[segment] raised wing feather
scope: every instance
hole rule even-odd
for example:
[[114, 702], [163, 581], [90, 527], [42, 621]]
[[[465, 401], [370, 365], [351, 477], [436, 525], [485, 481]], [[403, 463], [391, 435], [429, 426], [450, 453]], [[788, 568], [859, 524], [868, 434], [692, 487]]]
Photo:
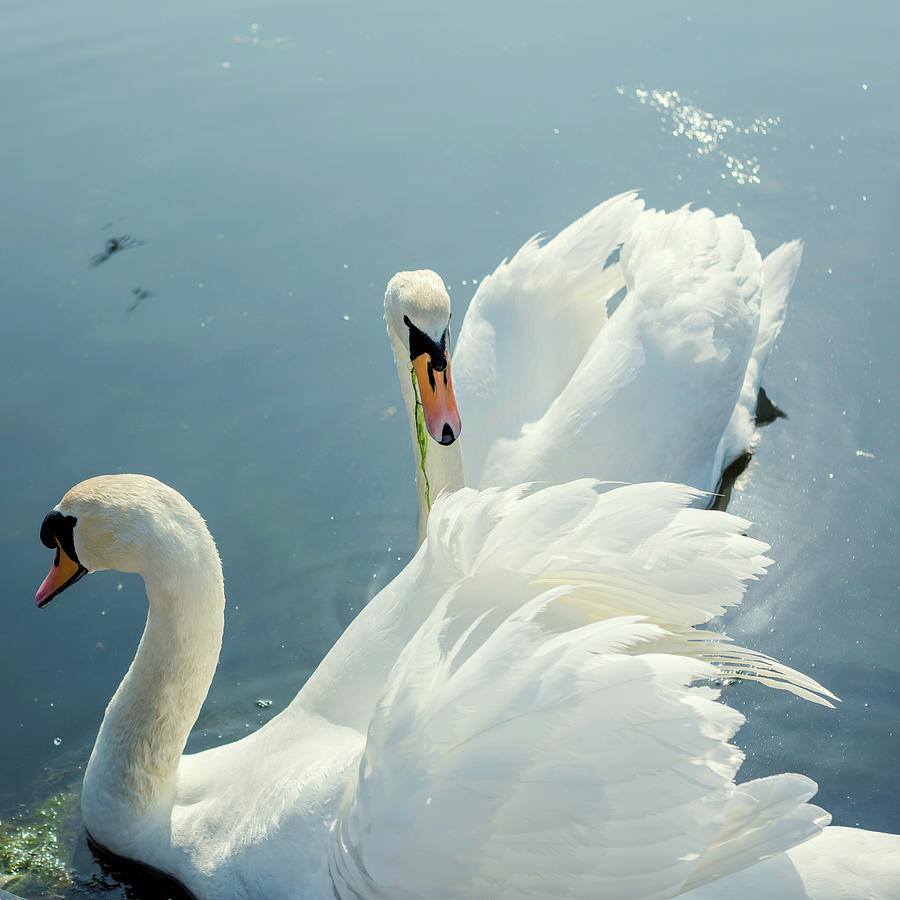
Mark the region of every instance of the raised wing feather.
[[[716, 674], [715, 666], [701, 658], [718, 637], [690, 629], [741, 600], [744, 583], [765, 569], [765, 546], [741, 533], [748, 524], [727, 514], [684, 509], [697, 492], [673, 485], [606, 486], [586, 481], [538, 490], [459, 492], [436, 503], [406, 602], [413, 613], [393, 618], [397, 638], [395, 660], [379, 685], [363, 685], [353, 674], [354, 661], [374, 651], [383, 660], [387, 643], [378, 628], [362, 629], [330, 663], [349, 675], [349, 683], [331, 682], [340, 709], [347, 709], [343, 690], [368, 707], [365, 750], [336, 822], [330, 865], [338, 898], [669, 897], [686, 885], [707, 853], [719, 854], [706, 871], [726, 870], [725, 858], [750, 860], [754, 852], [775, 854], [810, 832], [761, 824], [766, 817], [735, 814], [733, 776], [742, 757], [728, 742], [742, 718], [715, 701], [716, 692], [690, 683]], [[796, 692], [824, 689], [785, 669], [778, 675]], [[765, 840], [751, 851], [750, 830]], [[368, 608], [378, 620], [381, 595]], [[818, 811], [810, 811], [803, 820], [815, 824]]]
[[451, 643], [448, 634], [453, 605], [442, 605], [399, 660], [388, 691], [370, 727], [354, 795], [336, 827], [332, 872], [339, 897], [410, 898], [650, 898], [672, 896], [689, 876], [696, 858], [715, 840], [741, 754], [727, 742], [742, 721], [738, 713], [713, 702], [711, 692], [685, 687], [692, 679], [706, 674], [704, 665], [666, 656], [623, 656], [619, 651], [653, 635], [655, 630], [630, 619], [608, 620], [551, 637], [534, 623], [534, 615], [555, 596], [551, 590], [507, 619], [469, 655], [466, 640]]
[[672, 484], [602, 485], [588, 479], [539, 489], [525, 485], [511, 489], [465, 490], [440, 498], [429, 517], [427, 541], [407, 567], [359, 613], [293, 702], [338, 724], [364, 731], [399, 654], [449, 589], [468, 601], [466, 623], [493, 609], [495, 617], [509, 613], [509, 604], [522, 604], [550, 586], [564, 584], [575, 588], [546, 612], [554, 628], [574, 627], [597, 619], [638, 615], [666, 630], [657, 647], [662, 652], [697, 656], [727, 667], [730, 676], [763, 681], [820, 702], [832, 695], [811, 679], [764, 656], [734, 645], [721, 635], [694, 630], [742, 599], [745, 582], [761, 574], [768, 564], [765, 544], [743, 535], [750, 523], [728, 514], [684, 508], [699, 496], [696, 490]]
[[735, 216], [716, 217], [708, 210], [684, 209], [671, 213], [644, 211], [621, 249], [621, 265], [627, 292], [621, 304], [594, 340], [566, 386], [543, 416], [524, 425], [518, 435], [493, 441], [480, 477], [480, 485], [515, 483], [526, 478], [560, 482], [586, 475], [626, 481], [673, 480], [714, 491], [720, 475], [716, 453], [740, 394], [758, 330], [762, 291], [761, 262], [752, 237]]
[[607, 302], [623, 285], [619, 265], [604, 267], [612, 251], [621, 244], [644, 205], [632, 192], [606, 200], [546, 243], [532, 237], [509, 261], [504, 261], [479, 286], [466, 313], [453, 356], [455, 390], [465, 417], [465, 460], [471, 483], [475, 483], [491, 442], [501, 437], [514, 437], [524, 423], [539, 419], [562, 390], [593, 340], [607, 320]]

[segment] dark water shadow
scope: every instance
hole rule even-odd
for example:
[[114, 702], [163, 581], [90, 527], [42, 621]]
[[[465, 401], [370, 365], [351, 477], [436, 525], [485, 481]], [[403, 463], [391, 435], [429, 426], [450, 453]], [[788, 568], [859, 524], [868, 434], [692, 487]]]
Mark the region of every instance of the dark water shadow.
[[104, 896], [118, 900], [195, 900], [194, 896], [176, 880], [148, 866], [118, 857], [94, 842], [87, 832], [82, 832], [82, 839], [75, 851], [74, 867], [78, 874], [74, 885], [65, 896], [67, 900], [86, 897]]
[[752, 453], [744, 452], [724, 470], [717, 492], [713, 495], [713, 499], [708, 508], [713, 510], [722, 511], [726, 510], [731, 500], [735, 484], [748, 467], [752, 459]]
[[126, 310], [126, 316], [130, 316], [144, 300], [151, 298], [155, 296], [154, 292], [138, 286], [132, 289], [132, 301]]

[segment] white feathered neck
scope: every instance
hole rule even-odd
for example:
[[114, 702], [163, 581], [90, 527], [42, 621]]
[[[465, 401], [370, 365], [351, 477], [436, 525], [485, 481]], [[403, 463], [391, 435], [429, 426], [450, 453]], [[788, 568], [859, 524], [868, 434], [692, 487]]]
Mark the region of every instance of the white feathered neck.
[[[419, 400], [412, 370], [403, 316], [407, 315], [417, 327], [439, 340], [449, 318], [449, 299], [440, 278], [432, 271], [398, 273], [389, 283], [385, 298], [385, 319], [400, 383], [409, 425], [414, 458], [419, 509], [418, 543], [421, 544], [425, 536], [428, 512], [441, 492], [457, 490], [465, 486], [463, 456], [460, 438], [448, 446], [440, 445], [426, 434], [420, 436], [416, 410]], [[433, 299], [443, 292], [445, 304], [439, 304]]]
[[138, 572], [144, 579], [149, 604], [148, 617], [136, 655], [107, 708], [85, 775], [82, 804], [85, 825], [96, 840], [125, 854], [143, 847], [150, 831], [166, 828], [174, 801], [178, 767], [189, 734], [207, 694], [218, 660], [223, 636], [225, 596], [220, 557], [203, 520], [180, 495], [155, 480], [138, 476], [118, 476], [117, 481], [93, 479], [68, 494], [59, 507], [79, 519], [75, 534], [79, 555], [90, 571], [107, 568]]

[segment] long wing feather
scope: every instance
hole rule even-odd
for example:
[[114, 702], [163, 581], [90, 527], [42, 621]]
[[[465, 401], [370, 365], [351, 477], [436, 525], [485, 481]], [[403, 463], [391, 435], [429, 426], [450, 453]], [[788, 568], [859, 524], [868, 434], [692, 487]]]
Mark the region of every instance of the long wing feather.
[[716, 489], [720, 474], [719, 445], [737, 403], [758, 330], [762, 287], [761, 262], [752, 237], [735, 216], [716, 217], [707, 209], [692, 211], [686, 208], [672, 213], [644, 211], [621, 249], [621, 263], [627, 294], [545, 415], [525, 422], [517, 435], [492, 441], [481, 475], [480, 486], [534, 479], [558, 482], [588, 476], [635, 482], [663, 479], [691, 484], [709, 491]]
[[797, 799], [753, 816], [736, 811], [734, 776], [742, 756], [729, 742], [742, 717], [716, 701], [716, 691], [692, 683], [716, 676], [717, 666], [701, 657], [723, 655], [766, 670], [797, 695], [830, 696], [820, 685], [762, 655], [723, 644], [721, 637], [691, 629], [741, 601], [745, 583], [766, 569], [765, 545], [742, 534], [748, 523], [727, 514], [685, 509], [698, 492], [671, 484], [612, 486], [585, 481], [541, 489], [462, 491], [438, 501], [429, 520], [429, 533], [404, 602], [417, 613], [394, 623], [404, 637], [376, 693], [353, 676], [354, 658], [385, 651], [384, 634], [363, 629], [333, 661], [350, 679], [332, 690], [348, 690], [366, 706], [367, 745], [333, 830], [331, 873], [338, 898], [439, 898], [668, 897], [734, 866], [780, 852], [820, 828], [821, 812]]
[[689, 876], [699, 855], [714, 842], [723, 825], [724, 810], [742, 754], [727, 742], [741, 722], [739, 714], [713, 701], [712, 693], [687, 687], [690, 681], [707, 673], [703, 664], [666, 656], [621, 654], [657, 632], [631, 619], [606, 620], [553, 636], [535, 625], [534, 616], [557, 595], [550, 590], [506, 620], [471, 653], [446, 639], [453, 603], [443, 605], [401, 657], [371, 725], [352, 800], [336, 825], [332, 872], [338, 897], [411, 898], [615, 897], [626, 899], [671, 896]]
[[607, 302], [624, 284], [619, 265], [606, 266], [610, 254], [621, 244], [644, 205], [632, 191], [603, 202], [546, 243], [532, 237], [509, 261], [504, 260], [479, 286], [466, 313], [453, 356], [455, 390], [465, 417], [465, 457], [470, 483], [475, 483], [491, 442], [501, 437], [515, 437], [523, 424], [540, 418], [564, 387], [607, 318]]
[[[754, 680], [767, 676], [797, 694], [808, 690], [826, 699], [834, 696], [811, 679], [718, 637], [712, 641], [694, 629], [741, 602], [746, 582], [759, 576], [768, 565], [766, 545], [744, 535], [750, 523], [729, 514], [684, 508], [701, 495], [694, 489], [663, 483], [618, 486], [586, 480], [539, 489], [523, 485], [512, 489], [465, 490], [439, 499], [429, 517], [427, 541], [410, 564], [360, 612], [293, 702], [336, 723], [365, 731], [394, 662], [447, 590], [454, 588], [469, 600], [467, 624], [494, 607], [506, 610], [495, 598], [506, 596], [519, 603], [552, 585], [565, 584], [576, 588], [546, 613], [555, 628], [573, 627], [602, 618], [637, 615], [662, 627], [667, 635], [659, 650], [718, 661], [723, 653], [729, 676]], [[475, 576], [492, 578], [480, 583], [480, 589], [459, 587]]]

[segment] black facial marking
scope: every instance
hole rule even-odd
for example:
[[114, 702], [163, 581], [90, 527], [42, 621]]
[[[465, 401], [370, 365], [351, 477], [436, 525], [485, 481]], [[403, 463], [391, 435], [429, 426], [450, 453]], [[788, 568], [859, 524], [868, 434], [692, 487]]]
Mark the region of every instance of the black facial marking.
[[60, 511], [54, 510], [47, 514], [43, 521], [40, 531], [40, 539], [44, 546], [50, 549], [56, 549], [60, 547], [73, 562], [81, 565], [74, 546], [74, 528], [77, 522], [76, 517], [63, 515]]
[[434, 391], [435, 385], [433, 372], [445, 372], [448, 365], [447, 347], [449, 340], [449, 322], [441, 338], [440, 343], [436, 342], [412, 323], [406, 315], [403, 320], [409, 331], [409, 343], [410, 359], [414, 360], [425, 353], [429, 356], [430, 362], [428, 373], [431, 386]]
[[40, 537], [43, 545], [51, 549], [56, 548], [54, 568], [60, 567], [62, 550], [78, 567], [65, 583], [59, 585], [53, 593], [43, 598], [38, 605], [42, 608], [62, 592], [82, 578], [88, 571], [86, 567], [82, 565], [78, 559], [74, 544], [74, 529], [77, 519], [72, 516], [66, 516], [56, 510], [47, 514], [41, 526]]

